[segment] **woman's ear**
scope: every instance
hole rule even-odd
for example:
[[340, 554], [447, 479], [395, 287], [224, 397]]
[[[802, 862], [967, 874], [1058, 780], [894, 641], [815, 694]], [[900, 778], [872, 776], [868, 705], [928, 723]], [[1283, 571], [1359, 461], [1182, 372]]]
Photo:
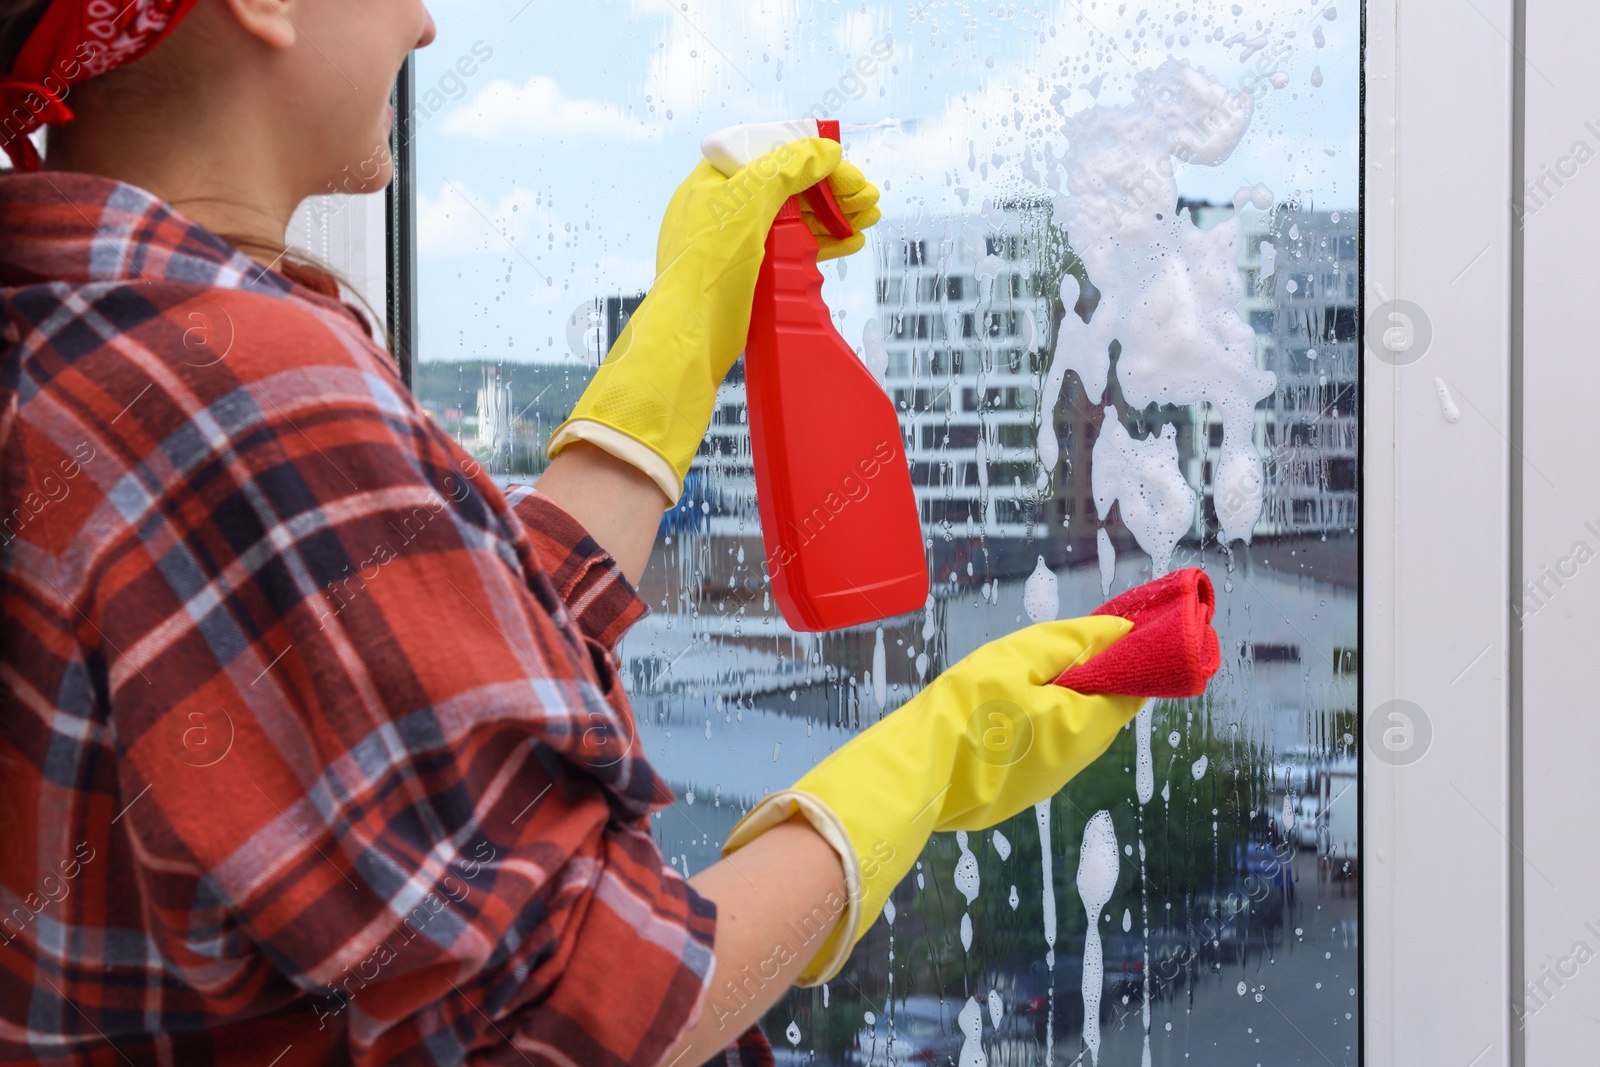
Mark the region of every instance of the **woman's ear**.
[[295, 44], [297, 33], [293, 17], [296, 6], [295, 0], [220, 0], [245, 32], [273, 48], [286, 50]]

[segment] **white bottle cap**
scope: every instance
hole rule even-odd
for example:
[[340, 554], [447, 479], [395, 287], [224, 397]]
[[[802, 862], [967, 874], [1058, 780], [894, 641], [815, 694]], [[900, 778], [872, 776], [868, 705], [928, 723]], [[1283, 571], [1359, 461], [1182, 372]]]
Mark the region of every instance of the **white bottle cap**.
[[739, 169], [753, 160], [785, 144], [798, 140], [820, 136], [816, 119], [802, 119], [790, 121], [746, 124], [726, 127], [707, 136], [702, 143], [703, 157], [726, 177], [730, 177]]

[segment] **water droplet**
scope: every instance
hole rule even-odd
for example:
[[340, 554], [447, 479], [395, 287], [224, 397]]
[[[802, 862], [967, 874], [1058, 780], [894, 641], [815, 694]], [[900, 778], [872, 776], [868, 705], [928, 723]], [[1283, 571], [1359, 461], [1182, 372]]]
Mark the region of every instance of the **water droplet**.
[[886, 668], [886, 654], [883, 627], [878, 627], [876, 631], [871, 675], [873, 683], [873, 691], [875, 703], [880, 711], [886, 706], [887, 697]]
[[1056, 619], [1060, 612], [1058, 580], [1053, 571], [1046, 567], [1044, 558], [1041, 554], [1037, 559], [1036, 565], [1025, 584], [1023, 600], [1025, 611], [1032, 622], [1037, 623]]
[[1097, 552], [1102, 588], [1102, 595], [1109, 596], [1115, 573], [1116, 552], [1108, 532], [1102, 527], [1097, 530]]
[[1136, 794], [1141, 805], [1149, 803], [1154, 794], [1153, 763], [1153, 754], [1151, 748], [1151, 737], [1153, 722], [1153, 704], [1148, 701], [1136, 716]]
[[863, 328], [862, 337], [862, 347], [863, 361], [868, 370], [882, 383], [885, 379], [888, 366], [888, 354], [883, 341], [882, 330], [876, 319], [868, 319]]
[[1109, 812], [1101, 809], [1090, 819], [1083, 834], [1076, 885], [1086, 913], [1087, 927], [1083, 956], [1082, 985], [1085, 1019], [1082, 1039], [1090, 1049], [1093, 1062], [1097, 1064], [1100, 1044], [1099, 1008], [1104, 979], [1104, 961], [1101, 937], [1098, 928], [1102, 911], [1114, 891], [1120, 870], [1115, 831]]
[[1435, 376], [1434, 382], [1442, 414], [1446, 421], [1452, 425], [1460, 421], [1460, 411], [1454, 400], [1447, 383], [1440, 377]]
[[953, 873], [953, 880], [956, 887], [963, 895], [969, 905], [976, 899], [980, 890], [980, 878], [978, 864], [975, 856], [968, 846], [967, 834], [963, 831], [957, 831], [957, 838], [960, 854]]

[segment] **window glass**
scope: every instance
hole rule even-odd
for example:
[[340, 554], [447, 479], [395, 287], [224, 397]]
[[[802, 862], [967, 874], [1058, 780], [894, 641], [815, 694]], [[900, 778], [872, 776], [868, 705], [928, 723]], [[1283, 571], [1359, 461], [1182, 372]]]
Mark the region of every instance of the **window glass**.
[[[1048, 803], [983, 834], [937, 835], [840, 976], [825, 988], [790, 991], [765, 1022], [779, 1053], [811, 1063], [971, 1062], [975, 1045], [992, 1064], [1348, 1064], [1359, 1060], [1358, 569], [1359, 9], [1330, 1], [1146, 5], [768, 0], [481, 5], [436, 3], [439, 38], [416, 62], [417, 110], [400, 121], [416, 159], [419, 256], [416, 392], [430, 413], [505, 482], [537, 477], [543, 445], [650, 284], [659, 216], [708, 133], [730, 123], [806, 117], [841, 119], [846, 153], [882, 188], [884, 216], [861, 254], [823, 267], [824, 293], [841, 333], [879, 377], [901, 416], [934, 591], [924, 611], [837, 634], [795, 634], [784, 625], [765, 585], [741, 368], [731, 376], [682, 500], [667, 516], [641, 591], [653, 609], [620, 649], [647, 752], [679, 794], [656, 828], [666, 859], [689, 875], [717, 861], [717, 846], [750, 802], [786, 784], [981, 643], [1042, 618], [1088, 614], [1108, 596], [1175, 567], [1202, 566], [1215, 582], [1224, 665], [1203, 699], [1154, 702], [1103, 757]], [[1082, 863], [1116, 870], [1106, 895], [1078, 891]], [[979, 878], [957, 882], [954, 869], [970, 853]]]

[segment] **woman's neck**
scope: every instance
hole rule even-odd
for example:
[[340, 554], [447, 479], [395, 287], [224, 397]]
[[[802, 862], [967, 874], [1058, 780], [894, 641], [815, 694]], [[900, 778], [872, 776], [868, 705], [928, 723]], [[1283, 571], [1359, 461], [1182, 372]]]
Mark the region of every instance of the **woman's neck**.
[[284, 237], [293, 212], [304, 197], [296, 180], [274, 163], [289, 154], [271, 151], [272, 130], [258, 128], [249, 114], [220, 116], [203, 104], [172, 107], [172, 99], [110, 99], [104, 94], [86, 95], [73, 122], [50, 130], [44, 168], [93, 174], [136, 185], [168, 203], [201, 226], [225, 238], [262, 264], [274, 264], [284, 250]]

